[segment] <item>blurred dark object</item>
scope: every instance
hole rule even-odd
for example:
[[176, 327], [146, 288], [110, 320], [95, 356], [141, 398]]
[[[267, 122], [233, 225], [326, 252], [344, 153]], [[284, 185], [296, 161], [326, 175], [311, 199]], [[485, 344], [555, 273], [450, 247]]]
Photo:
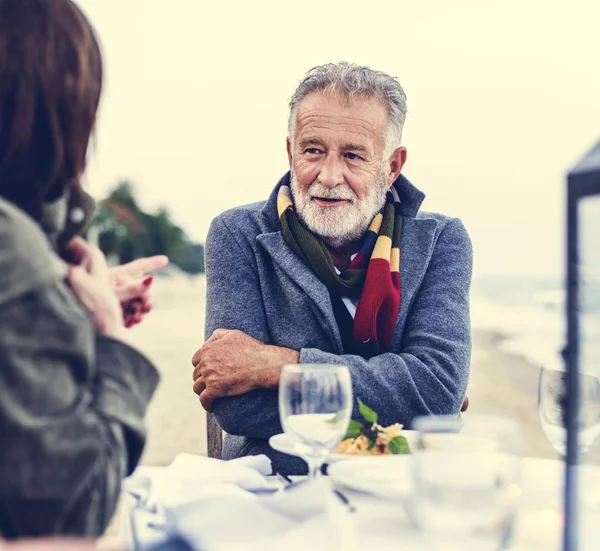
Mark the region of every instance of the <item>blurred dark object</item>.
[[[567, 372], [567, 407], [566, 418], [567, 440], [564, 505], [564, 524], [563, 551], [578, 551], [578, 493], [576, 471], [579, 460], [578, 428], [579, 416], [580, 324], [580, 298], [582, 261], [580, 257], [581, 249], [581, 214], [582, 204], [595, 196], [600, 198], [600, 141], [582, 160], [578, 162], [568, 175], [567, 190], [567, 289], [566, 311], [567, 323], [567, 344], [564, 354]], [[596, 254], [600, 254], [600, 236], [597, 236], [599, 246], [595, 248]]]
[[183, 539], [176, 536], [171, 538], [164, 542], [148, 547], [144, 548], [143, 551], [200, 551], [197, 545], [193, 548]]
[[[92, 221], [96, 204], [90, 195], [78, 189], [73, 189], [69, 194], [67, 205], [66, 219], [63, 231], [58, 237], [56, 245], [61, 254], [64, 252], [64, 247], [73, 237], [83, 235]], [[69, 259], [62, 257], [67, 261]]]

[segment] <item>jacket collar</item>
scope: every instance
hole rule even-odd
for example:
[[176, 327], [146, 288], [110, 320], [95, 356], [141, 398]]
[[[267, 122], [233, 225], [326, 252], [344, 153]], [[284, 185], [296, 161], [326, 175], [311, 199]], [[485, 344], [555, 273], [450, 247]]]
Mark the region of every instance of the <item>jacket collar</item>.
[[[416, 187], [404, 176], [401, 174], [393, 184], [400, 198], [400, 211], [403, 216], [411, 218], [415, 218], [426, 195]], [[279, 181], [271, 193], [264, 206], [262, 212], [263, 216], [268, 220], [273, 227], [280, 229], [277, 208], [277, 197], [279, 189], [282, 185], [290, 185], [290, 171], [288, 171]]]

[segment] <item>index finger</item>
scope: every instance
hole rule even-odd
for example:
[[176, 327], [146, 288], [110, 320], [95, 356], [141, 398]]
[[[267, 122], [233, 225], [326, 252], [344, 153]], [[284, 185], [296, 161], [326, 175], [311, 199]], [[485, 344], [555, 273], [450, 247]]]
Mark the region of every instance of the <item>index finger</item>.
[[199, 399], [203, 408], [210, 414], [213, 406], [214, 398], [208, 389], [205, 388], [200, 394]]
[[163, 268], [169, 264], [169, 258], [165, 255], [155, 255], [155, 256], [140, 258], [120, 266], [120, 270], [134, 278], [140, 277], [145, 274]]
[[202, 352], [202, 347], [200, 347], [194, 354], [191, 361], [193, 366], [196, 367], [200, 360]]

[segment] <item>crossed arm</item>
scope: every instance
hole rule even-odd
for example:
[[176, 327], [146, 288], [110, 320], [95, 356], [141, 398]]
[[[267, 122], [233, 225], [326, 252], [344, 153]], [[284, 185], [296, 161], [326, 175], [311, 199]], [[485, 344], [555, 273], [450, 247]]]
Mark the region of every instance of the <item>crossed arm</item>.
[[205, 408], [212, 411], [223, 430], [232, 434], [265, 439], [281, 431], [278, 412], [277, 389], [282, 366], [288, 363], [329, 363], [346, 365], [350, 369], [354, 394], [379, 412], [381, 424], [400, 422], [406, 425], [417, 415], [459, 413], [467, 387], [471, 348], [471, 338], [468, 299], [471, 276], [472, 252], [470, 240], [461, 222], [456, 220], [449, 221], [438, 238], [428, 270], [411, 306], [406, 322], [401, 347], [368, 360], [356, 355], [339, 355], [312, 348], [292, 350], [271, 344], [256, 269], [248, 269], [243, 278], [235, 270], [243, 258], [246, 265], [254, 266], [251, 254], [243, 249], [222, 220], [217, 219], [211, 227], [206, 245], [207, 293], [206, 343], [194, 354], [194, 390]]

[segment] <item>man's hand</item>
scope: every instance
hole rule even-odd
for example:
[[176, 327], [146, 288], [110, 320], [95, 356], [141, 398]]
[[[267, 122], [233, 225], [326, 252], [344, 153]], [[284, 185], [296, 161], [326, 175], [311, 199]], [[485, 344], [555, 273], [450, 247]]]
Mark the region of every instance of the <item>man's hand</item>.
[[241, 395], [258, 388], [277, 388], [282, 366], [288, 363], [299, 363], [299, 352], [281, 347], [266, 345], [241, 331], [217, 329], [200, 349], [193, 355], [192, 362], [194, 367], [193, 376], [193, 390], [199, 397], [202, 405], [208, 412], [212, 411], [213, 401], [218, 398]]

